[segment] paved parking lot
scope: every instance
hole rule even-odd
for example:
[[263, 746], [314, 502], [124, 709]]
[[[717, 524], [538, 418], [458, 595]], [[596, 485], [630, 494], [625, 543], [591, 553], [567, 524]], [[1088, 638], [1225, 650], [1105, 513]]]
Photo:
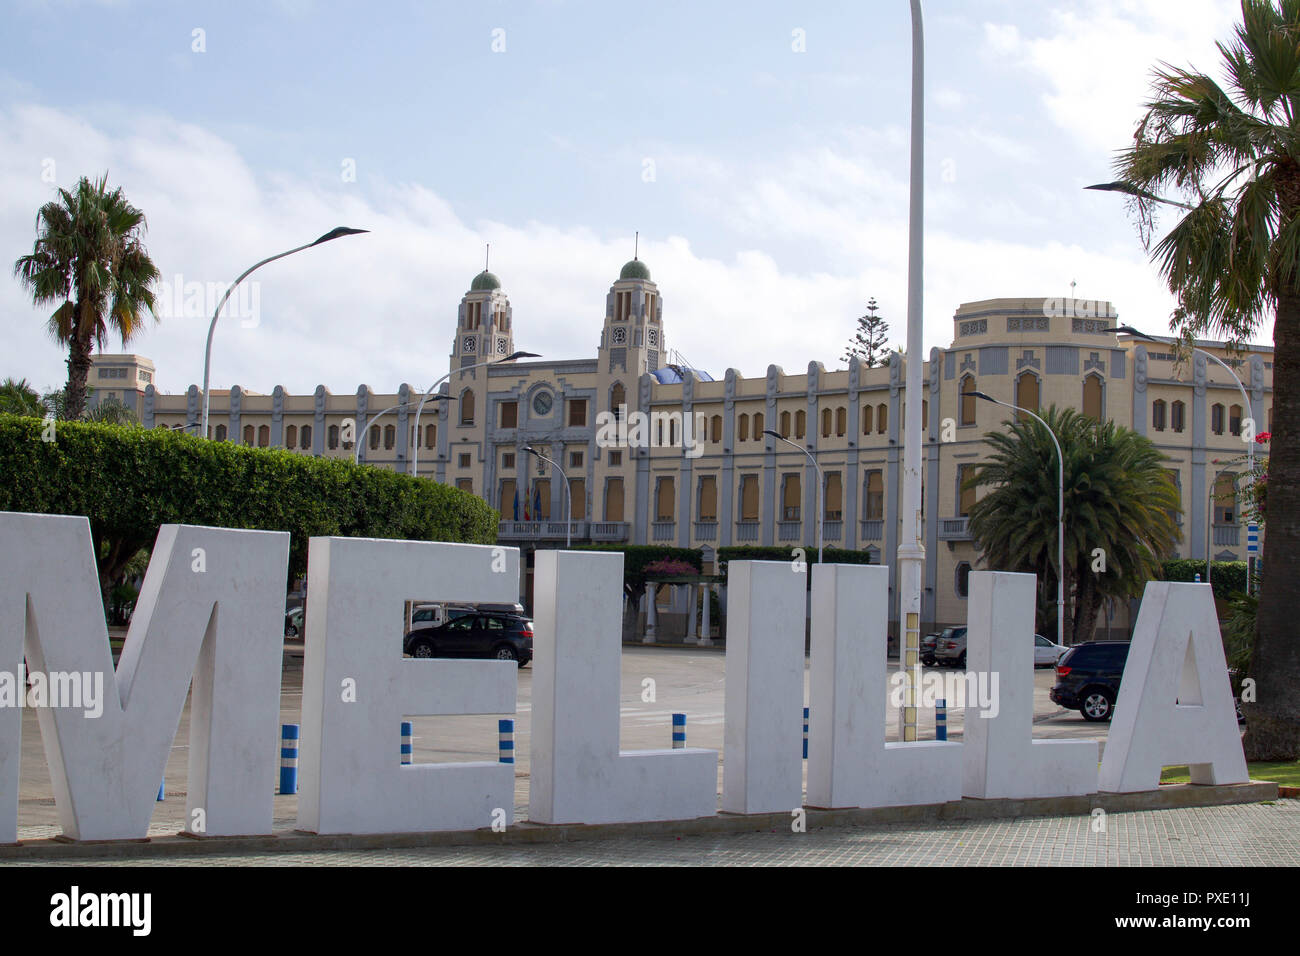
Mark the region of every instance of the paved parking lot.
[[[723, 751], [725, 655], [719, 650], [628, 647], [622, 653], [621, 714], [621, 748], [627, 750], [671, 746], [671, 713], [687, 713], [687, 745]], [[413, 717], [415, 762], [445, 762], [495, 760], [498, 754], [497, 716]], [[35, 712], [27, 709], [23, 715], [23, 749], [18, 819], [20, 840], [56, 836], [60, 830]], [[157, 804], [151, 826], [153, 834], [170, 834], [184, 828], [184, 794], [188, 757], [189, 706], [188, 701], [166, 770], [167, 799]], [[1108, 725], [1085, 722], [1077, 712], [1063, 712], [1047, 698], [1054, 671], [1046, 669], [1035, 672], [1035, 738], [1105, 737]], [[516, 720], [516, 817], [527, 818], [530, 746], [532, 667], [520, 668]], [[281, 693], [281, 723], [300, 723], [302, 689], [302, 650], [294, 648], [286, 652]], [[275, 796], [275, 829], [292, 829], [296, 822], [297, 796]], [[961, 710], [949, 713], [949, 737], [960, 740], [963, 724]], [[922, 711], [921, 739], [934, 738], [934, 711]], [[897, 714], [893, 711], [882, 731], [890, 739], [898, 739]], [[399, 760], [400, 728], [393, 728], [393, 760]], [[279, 750], [278, 736], [267, 745]], [[652, 686], [654, 700], [643, 699]], [[802, 714], [795, 713], [791, 719], [802, 722]], [[721, 760], [717, 777], [721, 791]]]

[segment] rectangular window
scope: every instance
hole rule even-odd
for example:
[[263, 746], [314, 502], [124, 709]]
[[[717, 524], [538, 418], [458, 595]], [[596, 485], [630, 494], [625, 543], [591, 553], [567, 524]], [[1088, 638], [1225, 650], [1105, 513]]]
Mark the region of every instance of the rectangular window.
[[584, 454], [580, 451], [572, 451], [569, 455], [569, 466], [573, 468], [579, 468], [583, 466]]
[[515, 467], [515, 453], [511, 452], [503, 453], [502, 458], [502, 465], [503, 469], [511, 469]]
[[604, 517], [606, 522], [623, 522], [624, 506], [623, 478], [609, 478], [606, 483]]
[[575, 521], [585, 520], [585, 505], [586, 501], [585, 490], [585, 480], [580, 478], [570, 480], [569, 486], [570, 490], [570, 520]]
[[717, 521], [717, 485], [716, 476], [707, 475], [700, 478], [700, 485], [698, 511], [698, 521]]
[[964, 488], [965, 481], [971, 476], [973, 465], [963, 464], [958, 467], [958, 516], [964, 517], [969, 516], [971, 507], [975, 504], [976, 497], [975, 489]]
[[621, 451], [615, 451], [611, 450], [608, 454], [608, 464], [612, 467], [621, 466]]
[[759, 517], [759, 481], [757, 475], [746, 475], [741, 478], [741, 521], [757, 521]]
[[568, 403], [568, 423], [570, 427], [585, 427], [587, 422], [587, 414], [586, 416], [587, 402], [585, 399], [571, 399]]
[[674, 520], [675, 512], [675, 485], [673, 477], [661, 477], [657, 480], [656, 495], [656, 521], [669, 521]]
[[504, 401], [500, 403], [500, 428], [517, 428], [518, 412], [518, 401]]
[[457, 479], [456, 484], [457, 488], [468, 493], [473, 494], [472, 479], [468, 478]]
[[841, 476], [839, 472], [831, 472], [826, 475], [826, 485], [824, 495], [824, 520], [831, 521], [837, 521], [842, 519], [842, 491]]
[[800, 476], [797, 472], [783, 476], [783, 498], [782, 520], [791, 521], [800, 519], [801, 485]]
[[[515, 479], [502, 479], [500, 485], [498, 510], [500, 511], [503, 520], [515, 520], [514, 510], [515, 504], [515, 494], [516, 484]], [[522, 516], [522, 509], [520, 515]]]
[[884, 497], [883, 474], [880, 470], [868, 472], [866, 480], [866, 496], [864, 512], [865, 520], [884, 520]]
[[466, 468], [471, 467], [471, 453], [463, 453], [458, 456], [459, 467]]

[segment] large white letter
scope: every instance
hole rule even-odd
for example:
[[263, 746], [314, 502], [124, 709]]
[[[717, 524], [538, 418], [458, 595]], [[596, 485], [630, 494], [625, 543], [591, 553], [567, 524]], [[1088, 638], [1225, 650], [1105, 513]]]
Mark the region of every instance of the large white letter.
[[[404, 716], [516, 713], [517, 664], [506, 660], [403, 659], [401, 623], [403, 601], [415, 599], [513, 603], [518, 598], [519, 549], [463, 544], [323, 537], [309, 541], [310, 588], [307, 602], [298, 829], [319, 833], [370, 833], [477, 829], [492, 826], [494, 811], [503, 811], [508, 825], [514, 814], [514, 765], [491, 762], [400, 764], [400, 724]], [[504, 572], [493, 571], [494, 558], [499, 568], [502, 550], [506, 558]]]
[[[64, 834], [86, 840], [146, 838], [159, 784], [193, 676], [187, 810], [186, 819], [206, 818], [205, 836], [270, 833], [277, 755], [283, 605], [287, 576], [289, 534], [170, 525], [161, 527], [115, 676], [88, 523], [84, 517], [0, 513], [0, 666], [18, 661], [24, 645], [30, 671], [74, 671], [105, 675], [103, 715], [91, 719], [81, 709], [41, 708], [38, 717]], [[0, 843], [13, 838], [12, 794], [17, 792], [17, 749], [20, 740], [11, 717], [2, 715], [0, 733]]]
[[1105, 749], [1100, 776], [1101, 791], [1128, 792], [1157, 789], [1162, 766], [1189, 765], [1192, 784], [1229, 784], [1249, 781], [1210, 584], [1151, 582], [1146, 586]]
[[728, 570], [728, 609], [726, 647], [724, 780], [722, 810], [737, 813], [787, 812], [803, 804], [802, 731], [806, 566], [803, 562], [731, 561]]
[[887, 566], [818, 565], [814, 568], [811, 655], [808, 805], [829, 808], [895, 806], [944, 803], [961, 799], [962, 744], [940, 741], [885, 743], [888, 714], [886, 695], [888, 571]]
[[535, 634], [529, 819], [539, 823], [604, 823], [699, 818], [717, 813], [717, 751], [692, 748], [619, 752], [619, 715], [622, 554], [538, 551], [535, 568]]
[[[1096, 792], [1099, 749], [1097, 740], [1032, 740], [1034, 680], [1034, 619], [1036, 603], [1036, 576], [1032, 574], [982, 571], [971, 573], [968, 615], [968, 666], [976, 675], [989, 675], [989, 679], [975, 684], [996, 689], [997, 701], [971, 700], [966, 701], [963, 740], [965, 746], [963, 795], [980, 798], [1022, 798], [1079, 795]], [[997, 716], [981, 716], [984, 709]]]

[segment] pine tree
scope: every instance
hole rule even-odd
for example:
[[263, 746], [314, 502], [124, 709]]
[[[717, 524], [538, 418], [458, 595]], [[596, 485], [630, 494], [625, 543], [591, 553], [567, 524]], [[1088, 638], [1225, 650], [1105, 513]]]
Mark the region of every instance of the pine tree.
[[860, 357], [867, 367], [871, 368], [884, 363], [884, 356], [887, 351], [886, 341], [889, 325], [883, 318], [877, 314], [878, 306], [876, 301], [873, 297], [867, 304], [868, 314], [857, 319], [857, 332], [847, 347], [843, 360], [850, 364], [855, 355]]

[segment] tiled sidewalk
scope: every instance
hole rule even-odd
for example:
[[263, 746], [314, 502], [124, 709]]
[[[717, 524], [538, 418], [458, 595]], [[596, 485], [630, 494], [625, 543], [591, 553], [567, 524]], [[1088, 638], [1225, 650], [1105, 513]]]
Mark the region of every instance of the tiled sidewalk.
[[1104, 832], [1098, 832], [1093, 818], [1083, 815], [815, 829], [803, 834], [781, 831], [701, 836], [624, 838], [559, 844], [427, 848], [152, 858], [117, 856], [110, 860], [68, 860], [72, 866], [175, 865], [232, 866], [518, 866], [541, 865], [735, 866], [974, 865], [1015, 866], [1057, 865], [1140, 866], [1293, 866], [1300, 863], [1300, 799], [1266, 803], [1107, 814]]

